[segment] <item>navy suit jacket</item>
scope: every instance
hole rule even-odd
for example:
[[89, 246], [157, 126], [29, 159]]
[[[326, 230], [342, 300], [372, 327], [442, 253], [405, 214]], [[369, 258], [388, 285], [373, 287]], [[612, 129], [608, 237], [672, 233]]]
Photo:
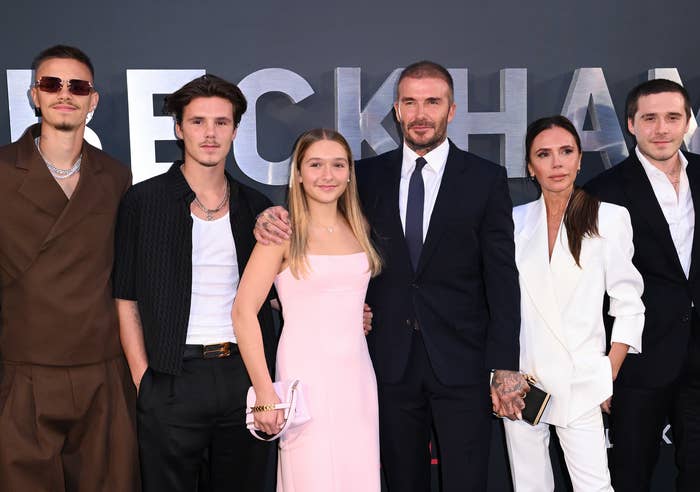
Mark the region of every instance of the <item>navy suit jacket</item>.
[[365, 213], [372, 227], [372, 237], [384, 261], [383, 272], [370, 283], [367, 300], [374, 312], [373, 327], [368, 342], [378, 380], [385, 383], [398, 383], [406, 370], [414, 329], [420, 329], [433, 370], [441, 383], [451, 386], [478, 384], [487, 380], [487, 371], [493, 368], [517, 370], [519, 356], [520, 296], [514, 253], [512, 207], [504, 168], [459, 149], [450, 142], [449, 154], [417, 270], [412, 268], [399, 213], [399, 189], [402, 160], [402, 147], [381, 155], [359, 161], [356, 166], [359, 190]]
[[700, 283], [698, 279], [700, 264], [700, 246], [698, 238], [700, 223], [700, 155], [684, 153], [688, 161], [687, 173], [695, 210], [695, 225], [689, 278], [685, 277], [667, 223], [649, 180], [633, 149], [629, 158], [586, 183], [585, 189], [602, 200], [626, 207], [630, 214], [633, 228], [634, 257], [632, 262], [642, 275], [644, 282], [644, 292], [642, 298], [646, 308], [641, 354], [627, 357], [616, 381], [631, 386], [652, 388], [665, 385], [675, 380], [681, 372], [686, 361], [690, 336], [692, 303], [698, 309], [700, 301]]

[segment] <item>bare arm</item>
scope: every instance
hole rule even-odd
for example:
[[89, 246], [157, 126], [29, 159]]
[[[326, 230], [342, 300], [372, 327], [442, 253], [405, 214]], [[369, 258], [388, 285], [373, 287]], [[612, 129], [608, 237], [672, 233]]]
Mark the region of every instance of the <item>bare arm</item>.
[[610, 350], [608, 356], [609, 357], [612, 369], [612, 377], [613, 381], [616, 379], [620, 369], [628, 353], [629, 349], [629, 345], [623, 343], [617, 342], [612, 342]]
[[119, 322], [121, 343], [128, 363], [133, 381], [138, 391], [142, 377], [148, 366], [148, 361], [145, 346], [141, 321], [138, 309], [138, 305], [136, 301], [119, 299], [115, 299]]
[[[279, 399], [274, 390], [265, 358], [261, 330], [257, 315], [282, 264], [288, 243], [281, 245], [256, 245], [245, 268], [232, 309], [232, 319], [238, 345], [242, 357], [256, 393], [256, 405], [269, 405], [279, 403]], [[258, 412], [254, 414], [256, 427], [268, 434], [276, 434], [283, 423], [283, 412], [279, 410]]]
[[[620, 369], [629, 351], [629, 345], [618, 342], [612, 342], [610, 352], [607, 354], [610, 361], [612, 372], [612, 380], [615, 381], [618, 375]], [[612, 395], [600, 405], [603, 412], [610, 414], [612, 406]]]

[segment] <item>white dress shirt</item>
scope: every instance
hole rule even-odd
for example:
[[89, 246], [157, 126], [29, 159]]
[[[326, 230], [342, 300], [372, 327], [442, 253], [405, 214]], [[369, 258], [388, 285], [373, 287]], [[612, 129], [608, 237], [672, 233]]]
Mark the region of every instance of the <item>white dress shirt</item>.
[[682, 267], [686, 276], [688, 278], [691, 260], [691, 253], [693, 240], [695, 215], [693, 202], [686, 170], [688, 163], [682, 152], [678, 151], [681, 167], [678, 195], [665, 173], [653, 166], [637, 147], [635, 151], [638, 158], [642, 164], [669, 227], [670, 233]]
[[[449, 151], [449, 142], [446, 138], [440, 145], [423, 156], [427, 163], [422, 170], [422, 174], [424, 185], [423, 238], [424, 242], [428, 231], [431, 215], [434, 207], [444, 171]], [[408, 147], [404, 141], [403, 148], [403, 155], [399, 194], [399, 208], [402, 225], [405, 233], [409, 181], [416, 165], [416, 158], [421, 157]]]

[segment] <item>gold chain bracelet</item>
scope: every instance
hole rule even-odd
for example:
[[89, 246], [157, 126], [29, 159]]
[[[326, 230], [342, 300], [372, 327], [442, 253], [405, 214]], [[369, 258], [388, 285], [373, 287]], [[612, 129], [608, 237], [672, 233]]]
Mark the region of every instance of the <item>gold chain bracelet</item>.
[[266, 405], [256, 405], [251, 407], [251, 412], [256, 413], [261, 412], [272, 411], [276, 409], [274, 404], [268, 404]]

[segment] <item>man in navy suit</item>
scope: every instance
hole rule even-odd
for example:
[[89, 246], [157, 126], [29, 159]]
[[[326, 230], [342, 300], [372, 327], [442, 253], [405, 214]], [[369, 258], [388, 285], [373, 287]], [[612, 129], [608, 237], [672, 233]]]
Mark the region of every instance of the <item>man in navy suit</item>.
[[629, 158], [589, 182], [585, 187], [600, 199], [627, 207], [632, 221], [634, 248], [633, 263], [642, 275], [645, 285], [642, 299], [646, 308], [641, 354], [627, 358], [614, 383], [611, 419], [611, 479], [616, 492], [641, 492], [649, 490], [652, 473], [658, 457], [661, 434], [667, 418], [671, 421], [678, 469], [677, 491], [697, 491], [700, 483], [700, 324], [698, 306], [700, 302], [698, 220], [694, 205], [700, 197], [700, 155], [680, 151], [691, 114], [689, 97], [683, 86], [669, 80], [659, 79], [646, 82], [633, 89], [627, 97], [627, 128], [637, 141]]
[[[457, 148], [447, 138], [447, 126], [455, 114], [452, 79], [447, 69], [433, 62], [422, 61], [405, 68], [399, 79], [394, 110], [404, 136], [402, 148], [355, 163], [359, 192], [374, 240], [385, 263], [382, 274], [371, 282], [366, 299], [375, 314], [368, 340], [378, 381], [382, 464], [390, 492], [430, 491], [430, 458], [428, 445], [433, 426], [438, 443], [442, 491], [486, 491], [491, 425], [491, 401], [498, 412], [511, 418], [518, 418], [528, 386], [518, 372], [520, 314], [518, 278], [514, 260], [513, 223], [505, 169]], [[261, 233], [265, 229], [283, 234], [289, 230], [269, 210], [259, 218], [256, 232], [259, 240], [272, 238]], [[489, 371], [494, 369], [491, 396], [489, 400]]]

